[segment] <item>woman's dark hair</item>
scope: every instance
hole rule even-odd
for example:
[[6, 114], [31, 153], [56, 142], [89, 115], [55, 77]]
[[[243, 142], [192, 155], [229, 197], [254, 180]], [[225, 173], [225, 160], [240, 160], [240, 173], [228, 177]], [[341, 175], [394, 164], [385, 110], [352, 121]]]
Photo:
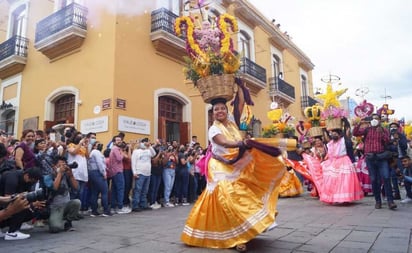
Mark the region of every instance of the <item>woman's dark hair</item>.
[[111, 149], [110, 148], [106, 148], [108, 149], [104, 150], [103, 154], [105, 158], [108, 158], [110, 155]]
[[42, 172], [40, 168], [38, 167], [31, 167], [33, 168], [29, 168], [25, 170], [24, 174], [28, 174], [29, 178], [32, 179], [37, 180], [35, 181], [39, 180], [42, 176]]

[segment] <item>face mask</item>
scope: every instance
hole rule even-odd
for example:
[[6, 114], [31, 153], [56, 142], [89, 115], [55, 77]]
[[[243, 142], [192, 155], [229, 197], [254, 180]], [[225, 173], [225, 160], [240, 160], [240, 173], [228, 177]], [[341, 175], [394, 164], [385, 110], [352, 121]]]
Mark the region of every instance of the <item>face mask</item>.
[[96, 141], [96, 139], [90, 139], [90, 144], [93, 145]]
[[379, 123], [379, 121], [375, 119], [374, 119], [371, 121], [371, 125], [374, 127], [378, 125]]
[[334, 136], [336, 135], [332, 136], [331, 135], [331, 139], [335, 141], [339, 139], [339, 136]]
[[146, 148], [145, 143], [140, 143], [140, 148], [145, 149]]

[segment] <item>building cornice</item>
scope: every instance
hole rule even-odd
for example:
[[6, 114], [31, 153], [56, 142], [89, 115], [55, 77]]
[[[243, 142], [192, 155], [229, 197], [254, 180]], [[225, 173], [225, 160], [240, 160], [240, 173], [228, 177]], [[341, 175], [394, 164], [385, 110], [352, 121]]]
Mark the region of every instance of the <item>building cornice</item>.
[[255, 26], [260, 26], [265, 32], [269, 34], [269, 38], [270, 42], [276, 45], [282, 50], [286, 49], [289, 51], [298, 59], [299, 65], [307, 71], [312, 70], [315, 66], [307, 55], [300, 50], [295, 43], [292, 42], [288, 36], [283, 33], [273, 24], [258, 10], [251, 4], [246, 0], [223, 0], [223, 4], [228, 5], [232, 4], [234, 7], [234, 11], [237, 16], [244, 18], [249, 22], [253, 22]]

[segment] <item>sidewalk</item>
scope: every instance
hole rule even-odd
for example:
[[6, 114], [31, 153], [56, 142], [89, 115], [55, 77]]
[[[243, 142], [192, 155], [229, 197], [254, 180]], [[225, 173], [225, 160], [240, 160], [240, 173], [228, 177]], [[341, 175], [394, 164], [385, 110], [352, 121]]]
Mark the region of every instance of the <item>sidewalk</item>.
[[[277, 219], [278, 227], [271, 231], [263, 234], [248, 243], [248, 252], [271, 253], [279, 253], [294, 252], [298, 253], [311, 252], [355, 253], [368, 252], [389, 252], [412, 253], [411, 235], [412, 221], [412, 204], [401, 204], [397, 201], [398, 209], [391, 211], [384, 204], [381, 210], [374, 209], [374, 197], [367, 197], [356, 203], [348, 205], [334, 206], [323, 204], [306, 193], [300, 197], [280, 199], [278, 205], [279, 214]], [[180, 240], [180, 236], [186, 217], [192, 206], [182, 206], [109, 217], [89, 217], [73, 223], [77, 231], [54, 234], [49, 234], [46, 228], [36, 228], [29, 232], [32, 236], [29, 240], [13, 241], [5, 241], [0, 239], [0, 246], [1, 252], [119, 252], [136, 252], [140, 253], [163, 252], [192, 252], [197, 253], [218, 252], [227, 253], [236, 251], [232, 249], [219, 250], [189, 247], [184, 245]]]

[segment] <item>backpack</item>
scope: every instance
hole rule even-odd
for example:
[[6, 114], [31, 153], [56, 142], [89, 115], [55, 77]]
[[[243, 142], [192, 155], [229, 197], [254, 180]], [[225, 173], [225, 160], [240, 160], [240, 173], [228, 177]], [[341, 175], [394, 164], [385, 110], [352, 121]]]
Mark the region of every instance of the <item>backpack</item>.
[[[6, 159], [1, 162], [0, 167], [0, 184], [4, 183], [2, 181], [2, 175], [6, 172], [11, 170], [15, 170], [16, 168], [16, 164], [14, 159], [8, 158], [10, 159]], [[0, 185], [0, 187], [4, 187], [1, 185]]]

